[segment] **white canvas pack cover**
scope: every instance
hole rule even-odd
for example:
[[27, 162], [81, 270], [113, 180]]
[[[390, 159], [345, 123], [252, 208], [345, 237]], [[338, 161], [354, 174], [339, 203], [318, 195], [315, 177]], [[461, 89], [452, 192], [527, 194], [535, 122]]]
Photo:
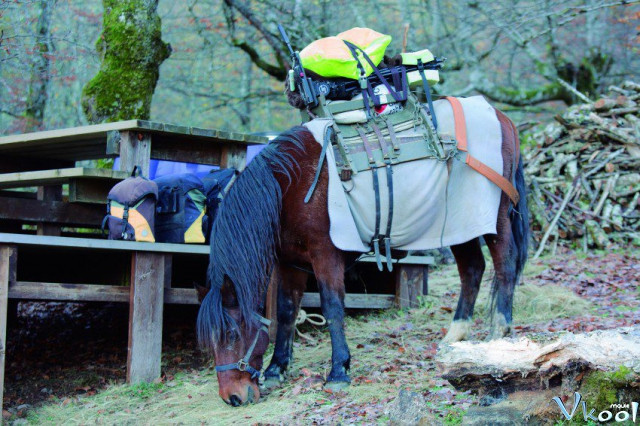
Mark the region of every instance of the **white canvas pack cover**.
[[[451, 160], [451, 172], [448, 171], [447, 163], [433, 159], [425, 159], [393, 165], [394, 212], [392, 224], [391, 243], [393, 248], [403, 250], [424, 250], [459, 244], [485, 234], [495, 234], [501, 190], [488, 179], [458, 160]], [[341, 182], [335, 163], [333, 149], [327, 149], [326, 160], [329, 172], [328, 209], [330, 220], [330, 235], [335, 247], [346, 251], [369, 252], [375, 224], [375, 202], [371, 170], [359, 173], [346, 182]], [[481, 96], [459, 98], [462, 105], [466, 124], [469, 154], [499, 173], [503, 172], [501, 127], [493, 107]], [[434, 109], [438, 123], [438, 133], [455, 136], [452, 106], [447, 100], [434, 101]], [[381, 208], [381, 233], [386, 228], [388, 209], [388, 191], [384, 167], [376, 170], [378, 174]], [[327, 126], [331, 124], [331, 119], [319, 118], [304, 124], [312, 133], [318, 143], [322, 144]]]

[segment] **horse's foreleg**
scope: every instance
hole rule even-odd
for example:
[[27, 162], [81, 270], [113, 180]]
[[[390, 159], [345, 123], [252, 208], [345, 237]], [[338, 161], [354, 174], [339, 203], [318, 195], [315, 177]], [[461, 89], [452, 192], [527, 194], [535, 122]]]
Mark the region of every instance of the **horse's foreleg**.
[[485, 263], [480, 244], [479, 239], [476, 238], [468, 242], [450, 247], [455, 257], [461, 281], [461, 290], [455, 315], [450, 327], [442, 342], [445, 343], [451, 343], [463, 340], [467, 337], [470, 331], [474, 307], [480, 286], [480, 284], [485, 268]]
[[317, 257], [313, 261], [313, 267], [318, 284], [320, 295], [322, 312], [327, 322], [330, 334], [332, 346], [332, 367], [325, 386], [333, 390], [341, 389], [350, 383], [350, 378], [348, 374], [350, 367], [350, 355], [344, 331], [344, 260], [340, 252], [332, 248], [331, 252], [319, 252]]
[[268, 367], [264, 372], [265, 380], [265, 387], [271, 387], [276, 386], [284, 381], [286, 371], [290, 365], [293, 359], [293, 342], [295, 331], [295, 322], [300, 307], [300, 303], [308, 276], [307, 272], [287, 266], [280, 266], [278, 271], [276, 271], [278, 284], [277, 299], [277, 318], [278, 322], [274, 352]]
[[499, 229], [498, 235], [486, 235], [485, 240], [489, 248], [494, 264], [494, 280], [492, 285], [491, 304], [492, 310], [490, 339], [505, 337], [511, 331], [513, 300], [517, 274], [516, 269], [516, 256], [517, 251], [511, 233], [510, 227], [505, 226], [502, 233]]

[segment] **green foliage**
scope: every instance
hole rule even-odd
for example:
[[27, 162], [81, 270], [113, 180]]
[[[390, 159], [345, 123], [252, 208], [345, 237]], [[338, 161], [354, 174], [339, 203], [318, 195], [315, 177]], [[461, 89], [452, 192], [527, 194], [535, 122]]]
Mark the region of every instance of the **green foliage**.
[[146, 6], [148, 2], [141, 0], [103, 0], [105, 12], [103, 18], [103, 31], [95, 46], [102, 57], [102, 64], [99, 72], [84, 88], [82, 96], [82, 106], [87, 119], [93, 123], [139, 118], [147, 120], [150, 116], [151, 100], [159, 75], [159, 66], [170, 54], [170, 46], [161, 40], [161, 20], [156, 11], [155, 6]]

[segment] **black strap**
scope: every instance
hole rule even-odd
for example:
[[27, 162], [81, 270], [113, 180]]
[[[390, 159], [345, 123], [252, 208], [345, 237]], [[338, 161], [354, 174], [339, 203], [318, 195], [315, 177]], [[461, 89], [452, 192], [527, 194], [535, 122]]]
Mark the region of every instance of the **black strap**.
[[[360, 51], [367, 62], [372, 67], [373, 71], [380, 80], [384, 85], [392, 96], [397, 102], [401, 102], [407, 99], [405, 96], [404, 100], [390, 85], [384, 76], [380, 72], [373, 62], [369, 57], [364, 50], [352, 43], [346, 40], [343, 40], [350, 50], [354, 58], [357, 62], [359, 68], [361, 72], [361, 76], [365, 74], [364, 69], [357, 54], [357, 51]], [[375, 105], [375, 99], [374, 102]]]
[[418, 59], [417, 62], [418, 70], [421, 76], [422, 81], [425, 94], [428, 104], [430, 115], [435, 129], [437, 130], [438, 125], [437, 124], [437, 120], [433, 106], [431, 94], [429, 85], [424, 72], [424, 66], [421, 59]]
[[376, 214], [374, 234], [372, 239], [372, 243], [376, 257], [376, 262], [379, 270], [382, 272], [383, 268], [380, 256], [380, 251], [379, 238], [381, 213], [380, 202], [379, 185], [377, 169], [373, 152], [368, 139], [365, 133], [360, 126], [356, 126], [356, 129], [362, 139], [364, 147], [368, 157], [371, 168], [373, 180], [373, 186], [375, 198], [375, 204]]
[[131, 173], [131, 177], [141, 176], [142, 175], [142, 171], [141, 166], [137, 165], [135, 165]]
[[122, 226], [122, 230], [121, 235], [124, 240], [128, 239], [127, 238], [126, 229], [128, 223], [129, 213], [129, 205], [125, 203], [123, 211]]
[[245, 371], [251, 374], [251, 379], [254, 379], [260, 376], [260, 371], [252, 367], [249, 363], [250, 359], [259, 339], [260, 331], [265, 331], [268, 335], [269, 331], [268, 328], [271, 322], [271, 321], [259, 315], [254, 313], [254, 315], [262, 325], [256, 333], [255, 337], [252, 343], [244, 357], [235, 363], [225, 364], [226, 365], [215, 366], [215, 370], [219, 372], [224, 371], [232, 370], [236, 369], [240, 371]]
[[381, 148], [384, 154], [384, 161], [386, 165], [385, 170], [387, 178], [388, 194], [389, 198], [388, 207], [388, 213], [386, 231], [384, 235], [385, 253], [388, 270], [391, 272], [393, 268], [391, 261], [391, 255], [390, 251], [391, 243], [390, 239], [394, 205], [393, 194], [393, 170], [391, 164], [391, 147], [386, 142], [379, 128], [375, 123], [371, 122], [371, 126], [377, 136]]
[[304, 202], [305, 204], [308, 203], [317, 185], [319, 179], [326, 155], [327, 150], [331, 140], [333, 132], [333, 128], [329, 126], [325, 132], [323, 144], [319, 160], [318, 160], [315, 174], [314, 179], [305, 197]]

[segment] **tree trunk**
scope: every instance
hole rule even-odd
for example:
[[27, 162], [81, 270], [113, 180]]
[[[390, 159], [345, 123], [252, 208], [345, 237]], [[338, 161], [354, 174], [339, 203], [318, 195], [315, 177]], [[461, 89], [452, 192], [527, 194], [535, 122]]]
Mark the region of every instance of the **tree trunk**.
[[102, 55], [102, 63], [98, 74], [84, 87], [82, 99], [83, 110], [90, 123], [108, 122], [130, 119], [149, 119], [152, 96], [159, 76], [159, 68], [163, 61], [170, 56], [171, 47], [161, 40], [161, 19], [156, 12], [158, 0], [103, 0], [104, 12], [102, 33], [96, 44], [98, 50]]
[[35, 131], [40, 130], [42, 126], [47, 99], [47, 90], [50, 78], [49, 68], [50, 64], [49, 55], [51, 43], [50, 27], [51, 13], [54, 2], [53, 0], [40, 0], [40, 6], [41, 10], [38, 19], [36, 31], [37, 36], [36, 43], [34, 47], [34, 60], [31, 69], [31, 74], [28, 93], [26, 101], [24, 116], [25, 120], [25, 131]]

